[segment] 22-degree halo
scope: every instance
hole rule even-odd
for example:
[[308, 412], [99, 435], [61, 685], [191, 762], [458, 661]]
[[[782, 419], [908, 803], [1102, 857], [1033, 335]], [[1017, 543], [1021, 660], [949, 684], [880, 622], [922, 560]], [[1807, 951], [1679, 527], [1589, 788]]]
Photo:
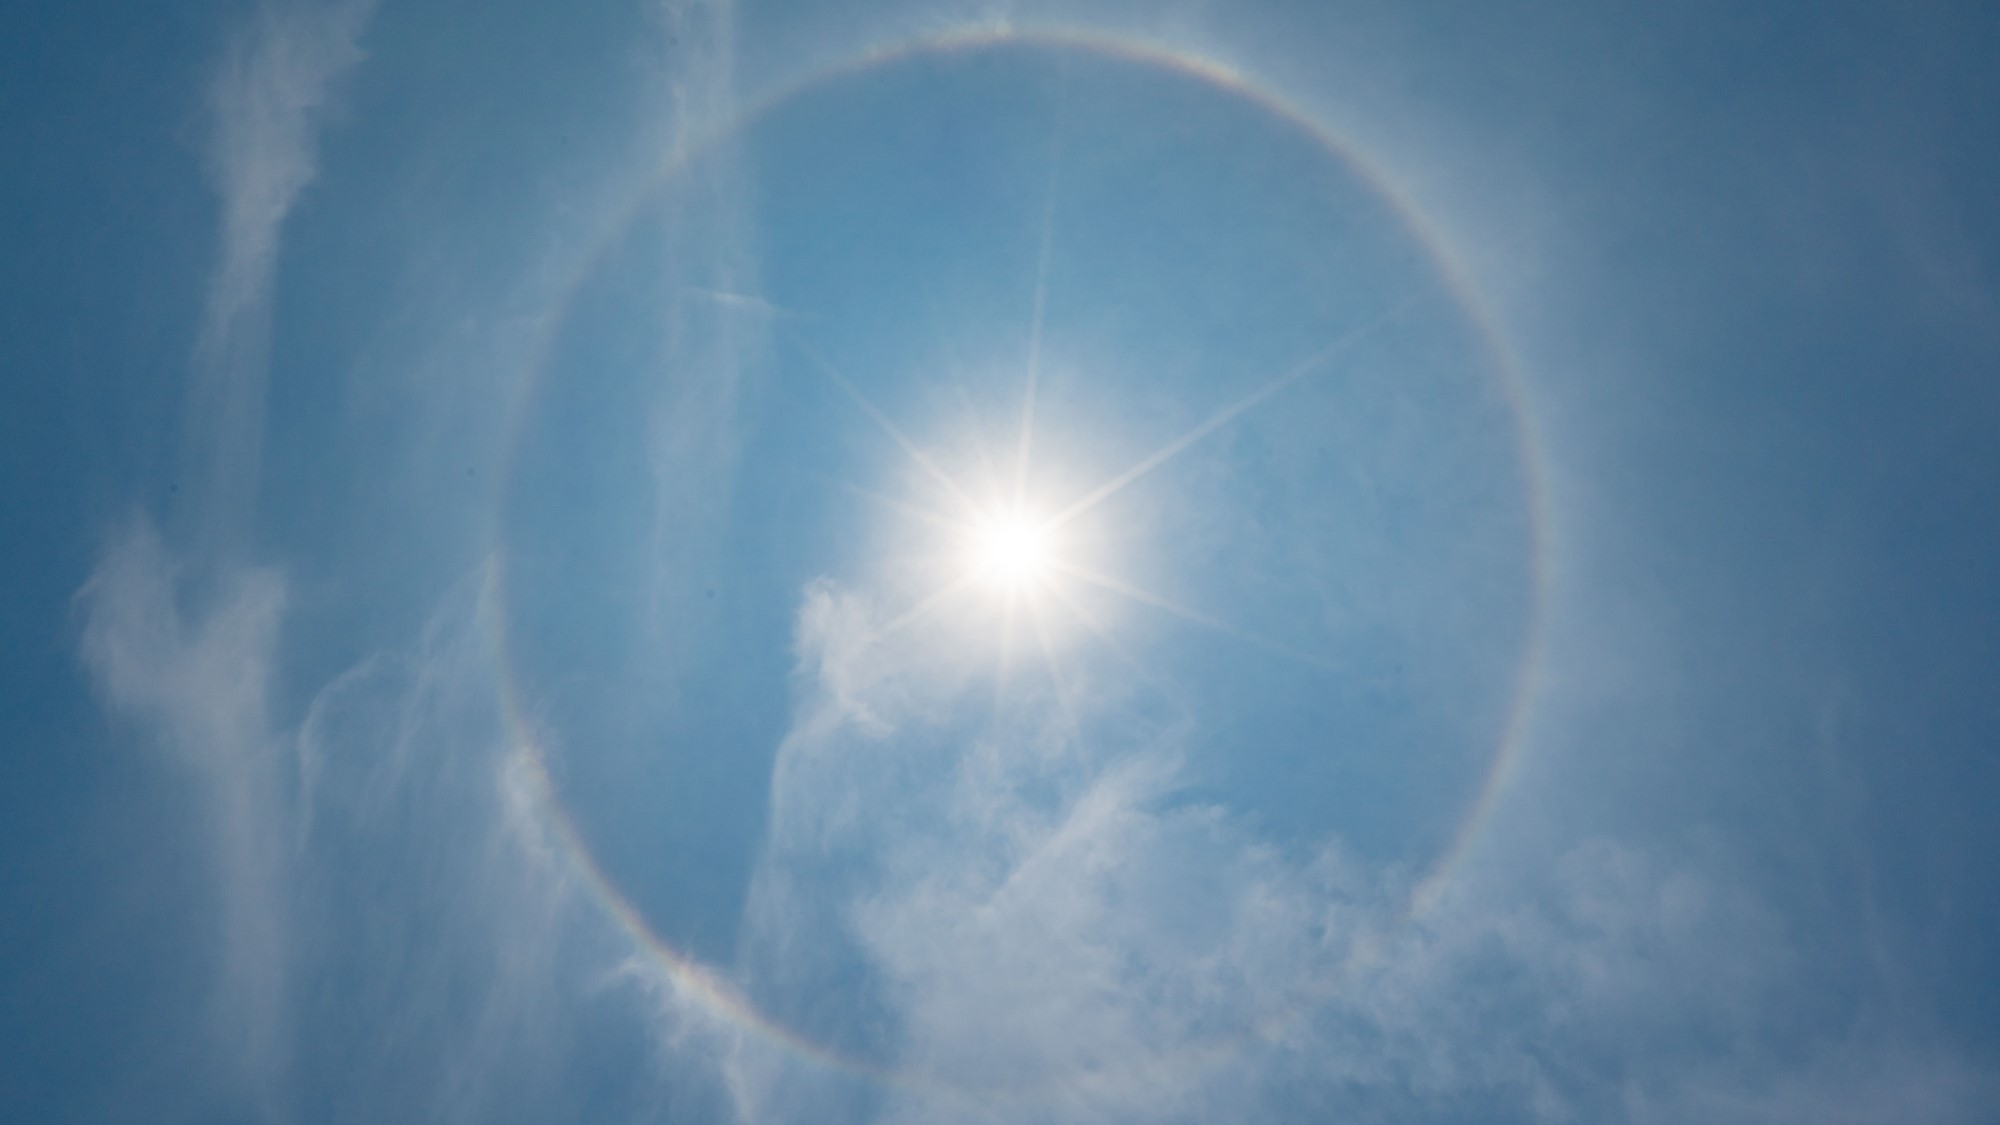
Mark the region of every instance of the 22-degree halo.
[[[1484, 778], [1450, 844], [1412, 894], [1407, 908], [1419, 909], [1447, 882], [1508, 779], [1525, 731], [1541, 651], [1548, 523], [1538, 443], [1518, 378], [1486, 312], [1431, 224], [1358, 153], [1295, 105], [1234, 71], [1192, 53], [1070, 29], [1033, 30], [975, 28], [870, 50], [846, 62], [825, 68], [758, 100], [726, 125], [677, 149], [653, 181], [627, 201], [566, 286], [561, 287], [548, 332], [523, 371], [512, 430], [518, 443], [526, 406], [545, 366], [555, 327], [564, 323], [580, 286], [647, 204], [715, 147], [778, 110], [836, 81], [909, 60], [1006, 49], [1066, 51], [1132, 63], [1198, 82], [1218, 94], [1238, 99], [1292, 128], [1353, 173], [1390, 207], [1451, 287], [1460, 312], [1481, 336], [1510, 408], [1529, 518], [1530, 578], [1525, 632], [1507, 716]], [[569, 815], [542, 756], [542, 736], [516, 689], [506, 611], [507, 559], [503, 549], [494, 573], [504, 703], [527, 783], [524, 788], [561, 853], [626, 936], [655, 962], [679, 993], [695, 999], [713, 1014], [821, 1066], [891, 1084], [911, 1084], [923, 1076], [886, 1070], [873, 1062], [832, 1049], [761, 1012], [724, 974], [664, 943], [603, 870]], [[1034, 555], [1015, 539], [1002, 552], [1017, 561]], [[1215, 1050], [1229, 1050], [1238, 1040], [1233, 1036]]]

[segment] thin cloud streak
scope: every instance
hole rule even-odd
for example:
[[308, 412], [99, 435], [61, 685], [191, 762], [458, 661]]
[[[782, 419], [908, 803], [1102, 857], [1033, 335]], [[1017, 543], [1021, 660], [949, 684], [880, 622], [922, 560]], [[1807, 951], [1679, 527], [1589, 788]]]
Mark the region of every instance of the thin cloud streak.
[[[792, 315], [754, 295], [761, 290], [745, 168], [733, 156], [718, 150], [689, 163], [694, 147], [733, 118], [737, 109], [735, 11], [731, 0], [666, 0], [644, 9], [654, 26], [653, 62], [643, 96], [651, 110], [647, 135], [636, 153], [644, 176], [663, 166], [682, 165], [673, 190], [663, 194], [658, 258], [661, 268], [655, 365], [661, 391], [647, 409], [647, 445], [652, 493], [650, 544], [655, 580], [647, 592], [646, 613], [654, 639], [692, 633], [712, 623], [713, 606], [702, 598], [703, 581], [688, 577], [714, 571], [735, 486], [743, 381], [760, 364], [773, 328]], [[670, 645], [656, 649], [667, 680], [676, 681], [690, 669], [689, 658]]]
[[572, 1080], [561, 1048], [590, 1021], [589, 978], [612, 970], [626, 954], [621, 935], [584, 895], [549, 835], [520, 737], [507, 725], [498, 687], [491, 568], [479, 567], [442, 598], [413, 644], [372, 654], [329, 682], [313, 699], [296, 734], [302, 834], [287, 871], [297, 888], [298, 931], [292, 959], [299, 1027], [318, 1029], [310, 1052], [301, 1052], [292, 1098], [325, 1120], [521, 1120], [559, 1117]]
[[359, 40], [373, 10], [373, 0], [347, 0], [334, 4], [266, 3], [255, 10], [249, 25], [232, 39], [208, 94], [212, 125], [205, 162], [221, 203], [220, 242], [206, 297], [187, 399], [182, 457], [193, 537], [210, 547], [242, 548], [252, 520], [260, 472], [271, 320], [271, 290], [279, 257], [281, 229], [299, 197], [318, 173], [317, 134], [328, 116], [336, 82], [363, 59]]
[[81, 653], [108, 710], [139, 721], [145, 738], [198, 779], [204, 799], [202, 821], [221, 893], [210, 1033], [217, 1064], [238, 1094], [265, 1116], [276, 1111], [293, 1064], [288, 1014], [292, 941], [284, 778], [289, 768], [271, 716], [275, 655], [287, 598], [285, 580], [276, 569], [246, 565], [262, 452], [271, 296], [283, 222], [317, 170], [316, 139], [335, 81], [362, 58], [358, 40], [373, 7], [370, 3], [262, 5], [230, 43], [210, 90], [211, 129], [206, 162], [221, 204], [220, 239], [191, 368], [180, 457], [188, 486], [173, 543], [140, 518], [112, 537], [76, 598], [83, 622]]

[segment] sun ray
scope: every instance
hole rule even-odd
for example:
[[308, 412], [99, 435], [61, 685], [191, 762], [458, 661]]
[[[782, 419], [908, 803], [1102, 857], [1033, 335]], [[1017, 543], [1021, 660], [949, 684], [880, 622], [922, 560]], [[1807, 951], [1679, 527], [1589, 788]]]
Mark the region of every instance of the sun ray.
[[824, 355], [796, 332], [781, 324], [779, 330], [867, 415], [899, 447], [935, 482], [968, 510], [975, 510], [978, 506], [964, 490], [913, 442]]
[[1412, 298], [1387, 309], [1220, 411], [1084, 495], [1057, 513], [1049, 523], [1060, 526], [1089, 510], [1181, 453], [1191, 446], [1319, 369], [1417, 302]]
[[1163, 597], [1112, 577], [1057, 559], [1051, 566], [1080, 580], [1262, 649], [1325, 672], [1341, 671], [1336, 665], [1323, 657], [1243, 629], [1216, 618], [1188, 608]]
[[1002, 620], [994, 680], [993, 708], [996, 719], [1004, 710], [1007, 680], [1010, 669], [1017, 602], [1017, 598], [1010, 593], [1006, 596], [1002, 610]]
[[1014, 471], [1014, 500], [1017, 505], [1026, 499], [1028, 466], [1031, 453], [1038, 387], [1058, 180], [1061, 163], [1063, 120], [1067, 89], [1067, 72], [1065, 68], [1059, 87], [1055, 118], [1051, 128], [1050, 150], [1037, 251], [1036, 277], [1033, 292], [1021, 425]]
[[1065, 731], [1073, 731], [1077, 728], [1076, 709], [1064, 677], [1046, 619], [1039, 603], [1029, 602], [1028, 610], [1043, 656]]
[[832, 479], [834, 486], [859, 498], [895, 512], [907, 518], [945, 532], [962, 535], [967, 529], [964, 521], [932, 510], [919, 504], [898, 498], [850, 481]]
[[1147, 687], [1165, 698], [1174, 699], [1178, 694], [1158, 672], [1150, 668], [1115, 639], [1110, 630], [1082, 605], [1068, 595], [1058, 584], [1049, 587], [1049, 593], [1115, 657], [1143, 680]]
[[966, 377], [966, 364], [944, 329], [935, 294], [928, 285], [922, 285], [921, 290], [937, 345], [944, 354], [944, 361], [980, 473], [980, 479], [990, 488], [996, 487], [999, 479], [989, 442], [990, 435], [982, 433], [974, 422], [980, 414], [971, 397]]
[[869, 638], [871, 643], [885, 639], [935, 612], [946, 600], [967, 588], [973, 580], [969, 575], [947, 583], [933, 591], [908, 610], [873, 631]]
[[1138, 659], [1115, 640], [1107, 628], [1081, 604], [1066, 593], [1058, 584], [1050, 588], [1050, 596], [1055, 600], [1102, 643], [1115, 656], [1155, 686], [1160, 686], [1157, 675], [1145, 668]]

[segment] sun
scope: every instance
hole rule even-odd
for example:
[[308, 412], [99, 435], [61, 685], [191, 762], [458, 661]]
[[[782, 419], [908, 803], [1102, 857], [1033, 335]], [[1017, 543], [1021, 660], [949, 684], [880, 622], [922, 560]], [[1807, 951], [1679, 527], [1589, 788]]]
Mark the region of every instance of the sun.
[[993, 512], [973, 522], [967, 550], [968, 568], [973, 576], [994, 589], [1009, 592], [1018, 592], [1032, 589], [1046, 578], [1053, 562], [1051, 532], [1045, 522], [1023, 512]]

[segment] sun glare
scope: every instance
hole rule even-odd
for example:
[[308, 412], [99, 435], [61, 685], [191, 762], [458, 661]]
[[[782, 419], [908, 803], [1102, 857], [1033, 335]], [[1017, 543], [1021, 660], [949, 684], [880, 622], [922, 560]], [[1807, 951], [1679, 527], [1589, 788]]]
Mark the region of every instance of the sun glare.
[[975, 525], [969, 548], [969, 561], [972, 572], [988, 584], [1004, 590], [1021, 590], [1035, 585], [1047, 572], [1051, 559], [1048, 529], [1038, 521], [1019, 513], [1002, 513], [988, 516]]

